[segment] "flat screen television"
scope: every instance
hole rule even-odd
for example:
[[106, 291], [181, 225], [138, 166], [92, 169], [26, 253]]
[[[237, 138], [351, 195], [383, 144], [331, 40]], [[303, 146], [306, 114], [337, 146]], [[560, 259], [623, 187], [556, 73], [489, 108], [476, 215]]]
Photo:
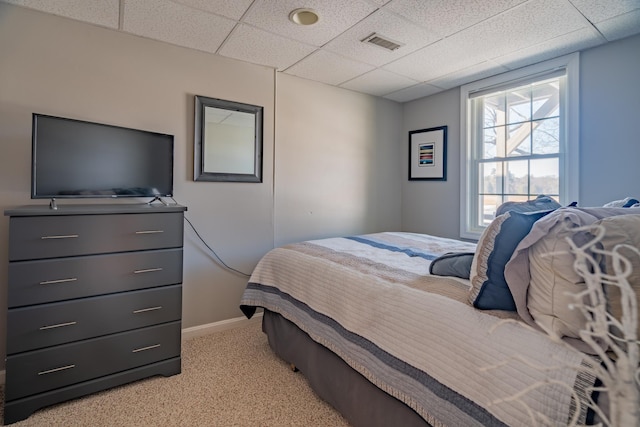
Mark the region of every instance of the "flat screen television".
[[173, 135], [159, 133], [34, 113], [32, 125], [32, 165], [31, 198], [36, 199], [76, 198], [167, 197], [172, 196], [173, 186]]

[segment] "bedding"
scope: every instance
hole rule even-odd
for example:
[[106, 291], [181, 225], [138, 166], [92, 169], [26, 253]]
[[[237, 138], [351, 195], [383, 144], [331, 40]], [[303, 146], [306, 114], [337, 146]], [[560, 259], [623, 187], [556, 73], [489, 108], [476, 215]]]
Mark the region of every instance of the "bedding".
[[[322, 239], [293, 244], [271, 250], [257, 265], [240, 301], [242, 312], [250, 318], [259, 306], [289, 321], [316, 343], [327, 349], [372, 384], [416, 413], [430, 426], [480, 426], [531, 425], [532, 421], [523, 407], [523, 403], [548, 417], [554, 425], [565, 425], [577, 410], [570, 396], [572, 390], [584, 397], [594, 380], [581, 369], [562, 368], [541, 371], [534, 366], [564, 365], [577, 367], [586, 365], [590, 359], [575, 349], [554, 343], [545, 335], [524, 325], [515, 312], [496, 310], [480, 311], [469, 303], [470, 282], [464, 279], [428, 275], [431, 261], [448, 252], [473, 252], [475, 244], [413, 233], [377, 233], [368, 235]], [[557, 385], [536, 387], [523, 395], [521, 401], [506, 401], [529, 386], [552, 380]], [[585, 422], [587, 412], [582, 405], [577, 412], [579, 422]], [[363, 412], [368, 406], [360, 401]], [[357, 425], [357, 417], [348, 420]]]
[[584, 287], [584, 279], [576, 274], [573, 268], [574, 257], [569, 251], [569, 245], [565, 238], [570, 234], [575, 243], [582, 245], [593, 239], [590, 231], [573, 232], [574, 228], [589, 226], [603, 219], [632, 215], [636, 209], [599, 207], [591, 208], [565, 207], [556, 210], [535, 223], [528, 234], [518, 244], [504, 270], [504, 275], [514, 300], [519, 316], [532, 327], [539, 328], [538, 323], [542, 324], [581, 351], [594, 352], [591, 348], [579, 338], [579, 333], [586, 321], [579, 311], [569, 309], [568, 304], [574, 300], [566, 293], [573, 293]]

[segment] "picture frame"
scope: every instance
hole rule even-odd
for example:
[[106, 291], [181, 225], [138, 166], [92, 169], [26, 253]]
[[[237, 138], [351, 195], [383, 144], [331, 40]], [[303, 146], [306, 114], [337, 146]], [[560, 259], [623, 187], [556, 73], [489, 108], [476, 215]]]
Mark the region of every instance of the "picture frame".
[[440, 126], [431, 128], [409, 131], [409, 156], [408, 180], [433, 180], [446, 181], [447, 145], [447, 126]]
[[259, 106], [232, 101], [195, 95], [194, 160], [194, 181], [208, 181], [258, 183], [262, 183], [263, 131], [263, 107]]

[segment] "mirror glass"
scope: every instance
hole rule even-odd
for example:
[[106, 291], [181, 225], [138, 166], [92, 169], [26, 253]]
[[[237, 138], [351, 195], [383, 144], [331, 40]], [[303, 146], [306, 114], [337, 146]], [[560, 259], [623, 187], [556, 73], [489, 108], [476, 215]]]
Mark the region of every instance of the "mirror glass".
[[199, 181], [260, 182], [262, 182], [262, 120], [263, 108], [259, 106], [212, 98], [195, 96], [195, 119], [194, 172], [194, 180]]

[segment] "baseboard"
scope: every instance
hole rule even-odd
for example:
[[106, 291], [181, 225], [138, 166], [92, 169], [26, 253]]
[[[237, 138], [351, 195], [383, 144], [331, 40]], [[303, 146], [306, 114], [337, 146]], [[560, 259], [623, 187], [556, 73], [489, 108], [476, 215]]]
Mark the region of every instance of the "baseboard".
[[182, 329], [182, 340], [185, 341], [194, 338], [230, 329], [246, 326], [252, 323], [259, 322], [262, 320], [263, 312], [257, 313], [250, 319], [243, 317], [234, 318], [188, 328]]
[[[251, 320], [243, 317], [234, 318], [208, 324], [182, 329], [182, 341], [184, 341], [201, 336], [208, 335], [213, 333], [235, 328], [246, 326], [252, 323], [260, 322], [264, 313], [260, 312], [254, 315]], [[6, 378], [6, 370], [0, 370], [0, 385], [4, 385]]]

